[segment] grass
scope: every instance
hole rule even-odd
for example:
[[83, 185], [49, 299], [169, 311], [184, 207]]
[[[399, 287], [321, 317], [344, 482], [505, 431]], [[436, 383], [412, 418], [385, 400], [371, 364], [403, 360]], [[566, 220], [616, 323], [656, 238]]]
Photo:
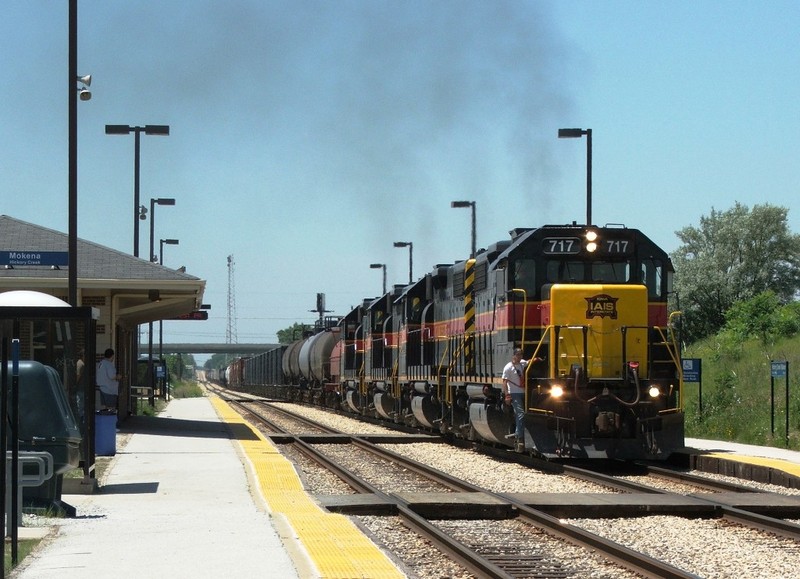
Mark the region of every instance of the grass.
[[196, 381], [187, 381], [177, 380], [172, 382], [170, 386], [173, 397], [178, 398], [185, 398], [202, 397], [205, 395], [203, 390]]
[[[743, 342], [726, 339], [722, 334], [693, 345], [684, 352], [683, 358], [700, 358], [702, 362], [702, 383], [684, 383], [684, 406], [686, 413], [686, 436], [796, 449], [800, 451], [800, 397], [798, 393], [799, 379], [791, 373], [800, 367], [800, 337], [785, 338], [770, 344], [765, 344], [756, 339]], [[786, 377], [771, 378], [771, 361], [787, 361], [789, 384], [789, 428], [788, 445], [786, 437]], [[702, 387], [702, 400], [699, 394]]]
[[[26, 556], [32, 552], [41, 541], [39, 540], [20, 540], [18, 543], [18, 563], [22, 562]], [[10, 542], [5, 542], [4, 555], [4, 570], [8, 570], [12, 569], [12, 561], [11, 546]]]

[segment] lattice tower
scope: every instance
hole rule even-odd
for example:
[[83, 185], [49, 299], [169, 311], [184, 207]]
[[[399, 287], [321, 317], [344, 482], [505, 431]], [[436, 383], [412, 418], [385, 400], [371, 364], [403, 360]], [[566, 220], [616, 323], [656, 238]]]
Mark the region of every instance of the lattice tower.
[[226, 343], [231, 344], [238, 343], [237, 328], [237, 320], [235, 296], [235, 262], [232, 254], [227, 257], [228, 271], [228, 284], [227, 307], [227, 316]]

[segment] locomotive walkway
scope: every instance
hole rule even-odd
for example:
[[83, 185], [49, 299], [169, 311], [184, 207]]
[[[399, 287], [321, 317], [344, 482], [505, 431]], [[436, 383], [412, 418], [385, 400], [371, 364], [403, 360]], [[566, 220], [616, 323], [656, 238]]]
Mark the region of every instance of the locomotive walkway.
[[248, 426], [232, 409], [215, 397], [173, 400], [159, 417], [133, 417], [124, 423], [117, 440], [129, 439], [117, 452], [98, 491], [91, 495], [63, 494], [63, 500], [77, 508], [77, 518], [60, 521], [34, 553], [28, 556], [10, 576], [20, 579], [111, 577], [118, 579], [148, 577], [174, 579], [234, 575], [240, 577], [402, 577], [394, 565], [346, 517], [325, 512], [304, 493], [292, 465], [262, 436]]

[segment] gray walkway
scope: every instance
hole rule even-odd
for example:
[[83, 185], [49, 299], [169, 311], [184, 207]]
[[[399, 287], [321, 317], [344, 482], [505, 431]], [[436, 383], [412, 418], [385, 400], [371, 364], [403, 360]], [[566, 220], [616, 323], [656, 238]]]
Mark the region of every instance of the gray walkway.
[[231, 440], [207, 398], [172, 400], [163, 415], [130, 426], [134, 432], [123, 448], [118, 448], [100, 492], [92, 495], [63, 495], [63, 500], [77, 508], [78, 518], [63, 520], [37, 552], [27, 558], [11, 576], [21, 579], [65, 579], [90, 577], [121, 579], [146, 577], [172, 579], [231, 576], [243, 578], [258, 577], [290, 578], [299, 576], [282, 542], [273, 520], [250, 494], [250, 484], [235, 441]]

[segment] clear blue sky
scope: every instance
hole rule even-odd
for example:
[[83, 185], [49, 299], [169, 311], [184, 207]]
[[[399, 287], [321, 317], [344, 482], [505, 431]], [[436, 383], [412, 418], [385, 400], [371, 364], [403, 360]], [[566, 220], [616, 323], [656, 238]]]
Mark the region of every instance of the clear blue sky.
[[[381, 291], [381, 271], [368, 269], [371, 262], [387, 263], [389, 284], [408, 281], [408, 250], [393, 248], [392, 241], [413, 241], [415, 279], [437, 264], [460, 260], [469, 254], [469, 210], [450, 208], [451, 200], [476, 200], [479, 248], [506, 237], [511, 228], [585, 220], [586, 142], [556, 138], [558, 127], [593, 129], [593, 221], [639, 227], [670, 252], [679, 245], [675, 232], [717, 209], [767, 202], [788, 208], [791, 231], [800, 233], [800, 1], [673, 1], [669, 2], [417, 1], [79, 0], [79, 73], [93, 75], [91, 102], [79, 102], [79, 237], [131, 253], [133, 242], [133, 136], [105, 136], [104, 124], [170, 124], [170, 137], [141, 136], [141, 199], [175, 197], [176, 207], [156, 207], [156, 238], [179, 238], [180, 245], [165, 248], [164, 262], [208, 281], [205, 301], [213, 306], [209, 322], [165, 322], [165, 341], [226, 341], [229, 254], [234, 256], [237, 340], [274, 342], [278, 328], [314, 320], [315, 293], [326, 292], [328, 308], [339, 314]], [[0, 11], [3, 104], [0, 111], [0, 213], [67, 232], [67, 0], [7, 0]], [[142, 221], [140, 256], [148, 254], [149, 221]]]

